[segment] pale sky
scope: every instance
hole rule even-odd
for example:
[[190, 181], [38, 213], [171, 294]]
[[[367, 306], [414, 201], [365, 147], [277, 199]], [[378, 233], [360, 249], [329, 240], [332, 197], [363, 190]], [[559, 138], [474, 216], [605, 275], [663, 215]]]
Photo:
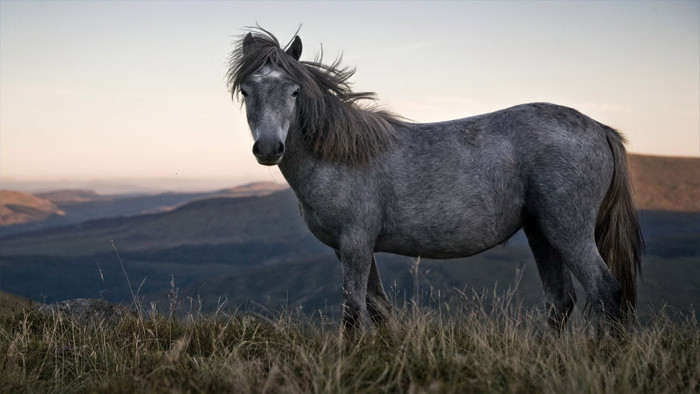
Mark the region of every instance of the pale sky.
[[526, 102], [545, 101], [570, 106], [626, 134], [629, 152], [679, 156], [700, 156], [700, 2], [633, 2], [416, 2], [164, 2], [1, 1], [0, 8], [0, 187], [50, 188], [113, 182], [148, 188], [188, 189], [230, 186], [251, 181], [284, 181], [280, 173], [258, 165], [251, 154], [252, 140], [238, 103], [232, 102], [224, 80], [230, 46], [243, 27], [259, 23], [286, 43], [300, 24], [305, 59], [312, 59], [322, 44], [328, 60], [343, 52], [346, 65], [356, 66], [355, 87], [378, 92], [382, 105], [415, 121], [439, 121], [479, 114]]

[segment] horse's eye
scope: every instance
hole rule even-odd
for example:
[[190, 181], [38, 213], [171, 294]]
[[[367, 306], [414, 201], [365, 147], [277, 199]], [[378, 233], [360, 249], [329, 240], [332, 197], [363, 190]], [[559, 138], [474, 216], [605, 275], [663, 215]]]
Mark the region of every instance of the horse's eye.
[[248, 95], [247, 91], [246, 91], [243, 89], [240, 90], [240, 91], [243, 97], [247, 97]]
[[295, 90], [292, 94], [293, 97], [297, 97], [299, 93], [299, 90]]

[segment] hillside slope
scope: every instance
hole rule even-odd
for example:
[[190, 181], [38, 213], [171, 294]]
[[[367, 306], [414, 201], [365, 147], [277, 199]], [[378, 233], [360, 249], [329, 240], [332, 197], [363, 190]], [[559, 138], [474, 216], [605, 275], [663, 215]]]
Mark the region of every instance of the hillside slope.
[[58, 204], [74, 204], [100, 200], [107, 200], [111, 197], [101, 195], [91, 190], [71, 189], [64, 189], [41, 193], [37, 193], [36, 196], [43, 198]]
[[644, 210], [655, 210], [693, 212], [700, 212], [700, 158], [667, 157], [629, 154], [629, 165], [638, 208]]
[[[170, 192], [139, 195], [101, 195], [88, 190], [59, 190], [36, 195], [46, 200], [62, 212], [61, 216], [53, 215], [42, 219], [20, 218], [10, 223], [0, 223], [0, 238], [9, 235], [34, 231], [91, 220], [136, 215], [166, 211], [188, 202], [200, 199], [220, 196], [225, 197], [263, 196], [288, 187], [284, 184], [280, 185], [269, 182], [259, 182], [211, 192], [183, 193], [176, 193]], [[35, 198], [30, 194], [22, 194]]]
[[290, 189], [261, 197], [218, 197], [194, 201], [172, 211], [129, 217], [98, 220], [36, 232], [11, 236], [2, 239], [2, 255], [30, 255], [83, 256], [112, 251], [111, 240], [117, 245], [120, 251], [131, 252], [164, 249], [194, 245], [240, 244], [254, 240], [264, 240], [270, 243], [284, 241], [301, 232], [310, 236], [301, 221], [295, 197]]
[[52, 202], [46, 199], [29, 194], [16, 191], [2, 190], [0, 193], [0, 226], [31, 222], [42, 221], [54, 215], [62, 216], [66, 213], [61, 210]]
[[26, 309], [40, 306], [41, 304], [24, 297], [2, 291], [0, 291], [0, 316], [6, 316], [22, 311]]

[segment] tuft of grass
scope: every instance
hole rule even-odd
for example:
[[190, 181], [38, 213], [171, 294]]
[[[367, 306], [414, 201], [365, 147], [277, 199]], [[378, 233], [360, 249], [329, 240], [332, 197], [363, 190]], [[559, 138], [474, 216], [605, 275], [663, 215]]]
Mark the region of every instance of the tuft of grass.
[[218, 315], [193, 315], [182, 319], [161, 315], [126, 319], [117, 324], [80, 324], [63, 315], [45, 315], [30, 311], [0, 317], [0, 391], [63, 391], [157, 392], [180, 391], [228, 392], [512, 392], [696, 392], [700, 390], [700, 332], [695, 316], [673, 320], [660, 310], [649, 321], [619, 338], [597, 337], [585, 319], [578, 319], [559, 334], [548, 329], [540, 312], [525, 312], [507, 302], [492, 302], [488, 308], [479, 296], [441, 308], [423, 308], [412, 305], [396, 310], [382, 327], [366, 329], [353, 335], [343, 334], [336, 323], [291, 312], [279, 312], [272, 318], [254, 314]]

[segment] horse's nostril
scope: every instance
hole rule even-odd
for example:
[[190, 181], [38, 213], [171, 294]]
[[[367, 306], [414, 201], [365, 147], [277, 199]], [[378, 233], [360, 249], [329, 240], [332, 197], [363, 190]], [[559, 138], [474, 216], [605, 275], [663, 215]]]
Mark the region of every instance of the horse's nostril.
[[284, 152], [284, 145], [282, 142], [278, 142], [275, 152], [276, 155], [282, 155]]
[[255, 156], [257, 156], [261, 154], [259, 147], [259, 146], [258, 142], [255, 142], [253, 146], [253, 147], [252, 151]]

